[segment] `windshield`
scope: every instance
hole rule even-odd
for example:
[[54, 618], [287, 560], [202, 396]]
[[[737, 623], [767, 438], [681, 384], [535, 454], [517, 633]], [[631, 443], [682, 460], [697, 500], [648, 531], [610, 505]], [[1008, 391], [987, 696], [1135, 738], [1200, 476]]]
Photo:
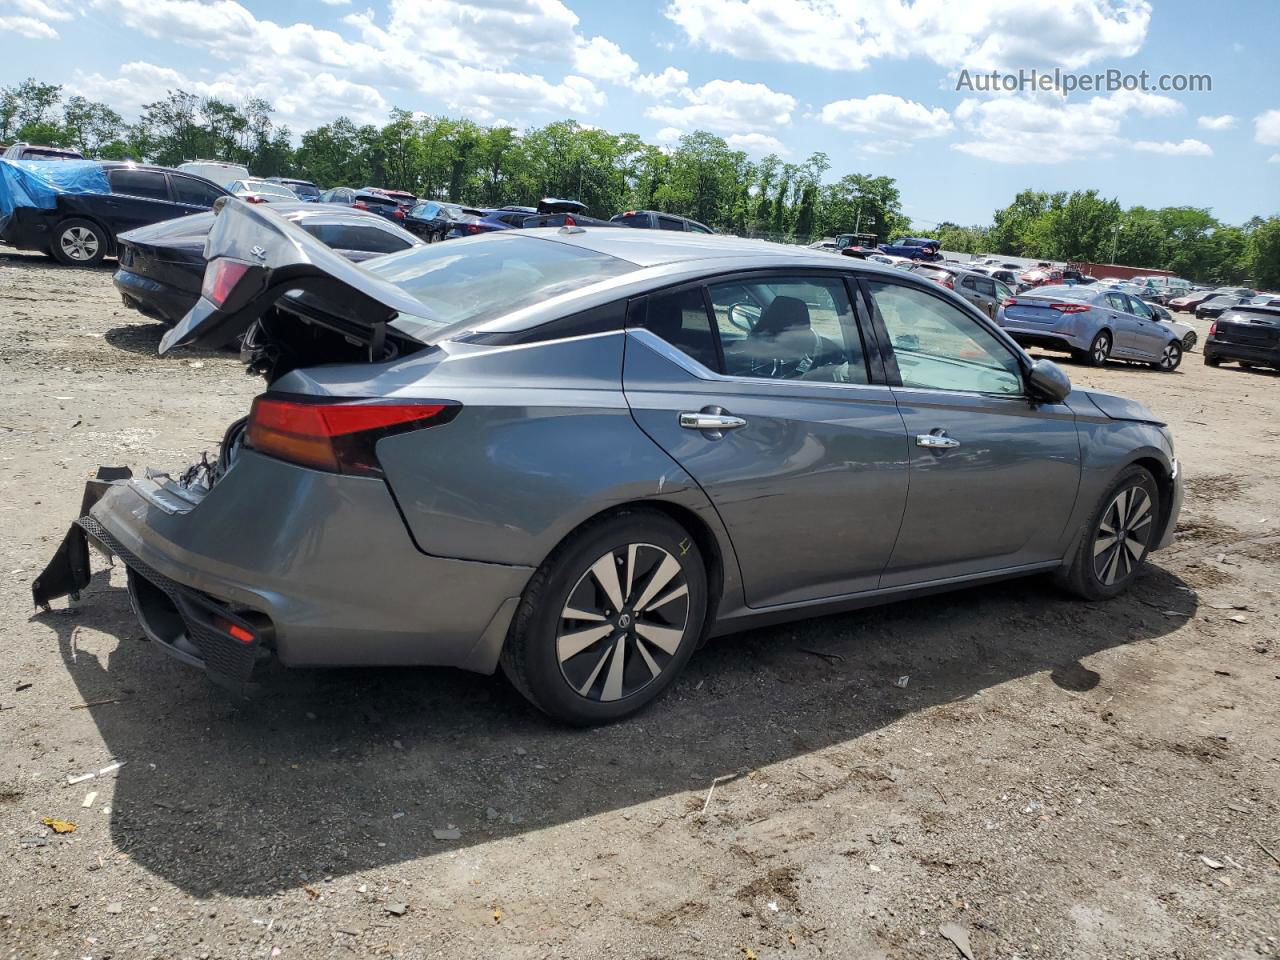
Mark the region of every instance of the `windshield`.
[[370, 272], [394, 284], [427, 306], [431, 318], [447, 325], [468, 322], [482, 322], [637, 269], [634, 263], [560, 242], [502, 233], [465, 238], [414, 248], [398, 254], [392, 254], [364, 265]]
[[289, 183], [285, 185], [295, 193], [298, 197], [319, 197], [322, 193], [315, 185], [307, 183]]
[[296, 199], [296, 194], [285, 186], [271, 182], [255, 180], [240, 181], [237, 186], [247, 192], [270, 195], [290, 199]]

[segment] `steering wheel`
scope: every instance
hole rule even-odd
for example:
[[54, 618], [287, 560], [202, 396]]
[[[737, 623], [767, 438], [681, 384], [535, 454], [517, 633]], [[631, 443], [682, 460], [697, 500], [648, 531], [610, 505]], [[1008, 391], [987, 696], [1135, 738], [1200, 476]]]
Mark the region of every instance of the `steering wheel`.
[[760, 307], [752, 303], [746, 302], [738, 302], [733, 304], [728, 308], [727, 315], [730, 324], [740, 330], [750, 333], [760, 318], [762, 311]]
[[812, 347], [801, 354], [783, 358], [751, 357], [747, 375], [773, 379], [789, 379], [805, 375], [817, 364], [817, 358], [821, 350], [821, 338], [812, 330], [807, 331], [812, 337]]

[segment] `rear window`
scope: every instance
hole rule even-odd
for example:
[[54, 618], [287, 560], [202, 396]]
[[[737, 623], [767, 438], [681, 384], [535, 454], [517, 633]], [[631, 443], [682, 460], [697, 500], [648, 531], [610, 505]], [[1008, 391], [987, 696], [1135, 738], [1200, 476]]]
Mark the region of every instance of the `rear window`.
[[952, 280], [952, 274], [948, 271], [944, 269], [933, 267], [916, 267], [912, 272], [934, 281]]
[[169, 200], [169, 192], [164, 173], [123, 168], [115, 168], [107, 171], [107, 177], [113, 193], [124, 195], [165, 200]]
[[648, 215], [644, 213], [629, 213], [616, 216], [612, 218], [612, 222], [617, 222], [629, 227], [640, 228], [649, 228], [650, 225]]
[[565, 293], [578, 290], [637, 269], [634, 263], [568, 244], [537, 239], [514, 232], [485, 235], [422, 246], [366, 264], [367, 269], [404, 290], [427, 306], [431, 317], [447, 325], [469, 322], [476, 323], [501, 316]]
[[340, 223], [309, 220], [300, 221], [299, 226], [330, 247], [339, 250], [359, 251], [383, 254], [402, 251], [413, 245], [410, 238], [399, 236], [374, 224]]

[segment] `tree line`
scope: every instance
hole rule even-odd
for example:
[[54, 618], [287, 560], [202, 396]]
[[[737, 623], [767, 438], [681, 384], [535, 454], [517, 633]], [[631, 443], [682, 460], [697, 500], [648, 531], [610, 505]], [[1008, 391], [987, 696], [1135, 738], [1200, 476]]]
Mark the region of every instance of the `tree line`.
[[177, 90], [145, 107], [131, 124], [109, 105], [77, 96], [64, 97], [60, 86], [31, 79], [0, 89], [0, 142], [16, 140], [72, 147], [99, 159], [134, 159], [172, 166], [189, 159], [212, 158], [245, 164], [256, 176], [296, 176], [322, 185], [379, 186], [408, 190], [419, 196], [483, 207], [531, 203], [547, 195], [581, 200], [596, 215], [607, 216], [629, 208], [652, 208], [688, 216], [723, 232], [802, 243], [847, 232], [875, 233], [882, 242], [910, 233], [935, 237], [946, 250], [1165, 268], [1194, 281], [1280, 287], [1280, 216], [1256, 217], [1241, 225], [1222, 224], [1206, 209], [1192, 207], [1128, 208], [1094, 190], [1052, 193], [1023, 190], [985, 226], [911, 227], [894, 178], [856, 173], [831, 178], [831, 159], [820, 151], [795, 164], [772, 154], [755, 161], [714, 134], [696, 130], [666, 149], [629, 133], [617, 134], [568, 120], [523, 130], [394, 109], [385, 124], [360, 124], [345, 116], [295, 136], [289, 128], [272, 121], [272, 104], [258, 97], [236, 103]]

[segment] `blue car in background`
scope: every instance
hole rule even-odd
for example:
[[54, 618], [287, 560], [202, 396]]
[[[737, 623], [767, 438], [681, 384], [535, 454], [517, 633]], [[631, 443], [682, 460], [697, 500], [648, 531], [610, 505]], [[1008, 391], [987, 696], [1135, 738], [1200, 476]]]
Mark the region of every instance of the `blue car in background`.
[[905, 257], [915, 260], [926, 260], [930, 261], [940, 259], [940, 242], [927, 238], [901, 238], [890, 244], [882, 244], [878, 247], [881, 252], [889, 255]]
[[1119, 290], [1091, 285], [1056, 285], [1036, 287], [1005, 300], [996, 315], [996, 322], [1020, 344], [1068, 352], [1078, 361], [1099, 367], [1111, 359], [1146, 362], [1165, 372], [1175, 371], [1182, 360], [1184, 349], [1179, 332], [1156, 315], [1151, 306], [1137, 297]]

